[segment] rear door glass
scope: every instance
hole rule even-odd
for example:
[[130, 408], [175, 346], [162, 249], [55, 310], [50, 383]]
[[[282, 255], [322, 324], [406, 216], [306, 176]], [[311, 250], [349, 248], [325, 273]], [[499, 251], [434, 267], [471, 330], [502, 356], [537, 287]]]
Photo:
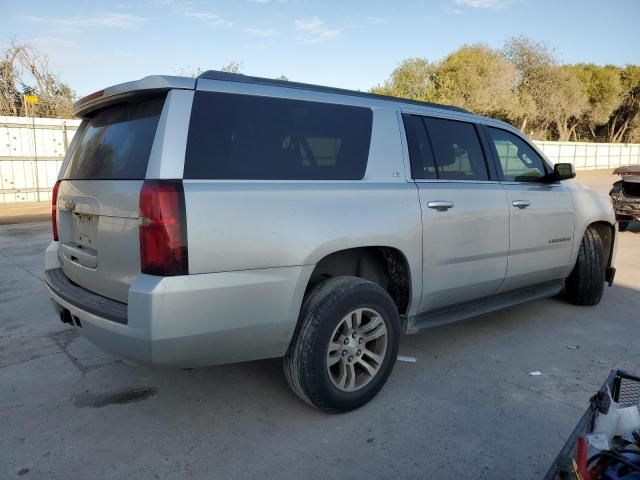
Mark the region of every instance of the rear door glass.
[[305, 180], [351, 180], [362, 179], [365, 173], [371, 140], [372, 112], [369, 108], [268, 97], [209, 92], [196, 92], [191, 116], [184, 171], [184, 179]]
[[439, 179], [452, 180], [469, 180], [484, 181], [489, 180], [488, 170], [481, 145], [474, 125], [470, 123], [433, 117], [423, 117], [433, 149]]
[[152, 146], [165, 98], [164, 96], [139, 102], [118, 104], [104, 108], [92, 114], [89, 118], [85, 118], [77, 134], [78, 137], [63, 175], [63, 179], [95, 179], [108, 180], [118, 179], [144, 179]]

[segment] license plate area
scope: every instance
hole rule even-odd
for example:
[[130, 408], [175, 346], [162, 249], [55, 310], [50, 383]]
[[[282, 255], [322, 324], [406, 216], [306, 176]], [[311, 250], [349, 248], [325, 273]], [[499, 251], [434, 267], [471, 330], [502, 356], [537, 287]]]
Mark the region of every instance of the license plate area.
[[95, 240], [97, 236], [98, 224], [98, 215], [82, 214], [75, 213], [74, 216], [76, 228], [74, 238], [74, 242], [79, 245], [91, 250], [96, 250]]
[[98, 260], [97, 243], [99, 216], [92, 214], [75, 212], [71, 214], [72, 233], [71, 238], [67, 241], [62, 242], [61, 251], [64, 257], [70, 262], [91, 269], [96, 269], [98, 265]]

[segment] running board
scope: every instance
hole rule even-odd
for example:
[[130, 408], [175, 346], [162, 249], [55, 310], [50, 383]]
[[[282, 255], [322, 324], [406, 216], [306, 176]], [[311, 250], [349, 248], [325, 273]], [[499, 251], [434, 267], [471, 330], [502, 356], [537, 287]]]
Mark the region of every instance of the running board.
[[564, 278], [524, 288], [498, 294], [440, 310], [424, 313], [408, 319], [406, 334], [416, 333], [422, 330], [459, 321], [500, 310], [537, 299], [547, 298], [555, 295], [561, 291], [564, 283]]

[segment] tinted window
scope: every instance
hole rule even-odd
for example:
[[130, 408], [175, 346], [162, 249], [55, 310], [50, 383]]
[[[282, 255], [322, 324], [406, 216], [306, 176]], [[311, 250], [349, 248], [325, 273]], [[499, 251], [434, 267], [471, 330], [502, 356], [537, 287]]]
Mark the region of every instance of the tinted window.
[[470, 123], [427, 117], [423, 117], [433, 149], [439, 179], [464, 180], [489, 180], [488, 173], [482, 149], [474, 125]]
[[184, 178], [195, 179], [269, 179], [273, 180], [360, 179], [364, 176], [368, 157], [372, 122], [372, 111], [367, 108], [275, 98], [221, 93], [196, 92], [192, 111], [185, 162]]
[[85, 119], [76, 135], [78, 136], [74, 149], [71, 153], [63, 178], [68, 179], [144, 179], [151, 149], [164, 101], [164, 97], [136, 103], [119, 104], [99, 110], [89, 118]]
[[504, 181], [537, 181], [546, 174], [543, 160], [527, 143], [517, 136], [506, 131], [500, 129], [489, 127], [488, 130], [496, 151], [503, 174]]
[[403, 119], [407, 140], [413, 178], [418, 179], [433, 179], [437, 178], [433, 155], [428, 139], [424, 125], [420, 116], [403, 114]]

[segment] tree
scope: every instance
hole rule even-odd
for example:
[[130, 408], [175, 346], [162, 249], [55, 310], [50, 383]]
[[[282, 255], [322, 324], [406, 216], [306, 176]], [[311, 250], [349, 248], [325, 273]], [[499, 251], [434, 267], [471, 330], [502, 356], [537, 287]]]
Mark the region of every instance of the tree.
[[506, 58], [516, 69], [519, 75], [519, 80], [520, 84], [526, 84], [532, 72], [540, 68], [555, 65], [557, 64], [553, 51], [543, 43], [534, 41], [521, 36], [518, 37], [514, 37], [506, 41], [502, 51]]
[[557, 64], [552, 51], [544, 44], [520, 36], [508, 39], [502, 50], [505, 57], [516, 69], [517, 77], [517, 106], [511, 112], [510, 120], [524, 132], [530, 121], [534, 122], [529, 127], [537, 127], [545, 132], [549, 123], [541, 117], [538, 106], [541, 100], [548, 93], [549, 81], [547, 73]]
[[242, 68], [242, 64], [237, 62], [232, 61], [228, 64], [220, 68], [220, 71], [224, 72], [233, 73], [240, 73]]
[[[552, 51], [545, 44], [521, 37], [516, 37], [507, 41], [502, 51], [507, 59], [516, 69], [518, 77], [517, 93], [518, 97], [518, 108], [513, 110], [511, 120], [520, 126], [521, 130], [536, 130], [548, 137], [555, 133], [559, 140], [568, 140], [576, 135], [576, 131], [590, 106], [585, 84], [579, 78], [574, 68], [559, 65]], [[600, 113], [596, 108], [591, 108], [592, 117]]]
[[484, 45], [478, 45], [464, 46], [444, 59], [437, 70], [435, 75], [436, 93], [435, 97], [438, 102], [457, 105], [482, 115], [488, 115], [500, 118], [508, 118], [516, 103], [517, 72], [513, 65], [507, 62], [503, 54]]
[[436, 86], [436, 79], [437, 65], [420, 58], [410, 58], [405, 60], [391, 73], [391, 77], [381, 85], [376, 86], [371, 89], [371, 92], [379, 94], [424, 101], [434, 101]]
[[18, 89], [19, 82], [18, 73], [15, 66], [17, 51], [8, 49], [3, 52], [3, 56], [0, 62], [0, 115], [6, 115], [17, 116], [21, 103], [21, 95]]
[[582, 87], [588, 98], [589, 105], [583, 115], [582, 122], [589, 132], [593, 141], [597, 140], [598, 136], [596, 132], [600, 126], [605, 125], [624, 99], [624, 92], [619, 68], [612, 66], [599, 67], [593, 64], [578, 64], [565, 67], [575, 75], [581, 83]]
[[620, 142], [627, 138], [631, 138], [636, 139], [640, 138], [640, 66], [634, 65], [628, 65], [619, 73], [623, 91], [623, 97], [619, 106], [611, 116], [607, 124], [607, 137], [609, 142]]
[[[49, 69], [47, 56], [41, 53], [28, 44], [19, 44], [14, 41], [1, 53], [0, 68], [0, 115], [30, 115], [46, 117], [68, 118], [72, 117], [73, 104], [76, 95], [69, 86], [59, 80]], [[38, 103], [30, 106], [27, 113], [23, 98], [24, 93], [31, 93], [39, 97]]]
[[550, 67], [544, 70], [544, 80], [547, 86], [547, 95], [537, 99], [538, 107], [540, 116], [550, 121], [551, 125], [555, 127], [560, 141], [569, 141], [574, 134], [579, 124], [580, 118], [587, 110], [589, 106], [587, 95], [581, 83], [573, 71], [568, 67]]

